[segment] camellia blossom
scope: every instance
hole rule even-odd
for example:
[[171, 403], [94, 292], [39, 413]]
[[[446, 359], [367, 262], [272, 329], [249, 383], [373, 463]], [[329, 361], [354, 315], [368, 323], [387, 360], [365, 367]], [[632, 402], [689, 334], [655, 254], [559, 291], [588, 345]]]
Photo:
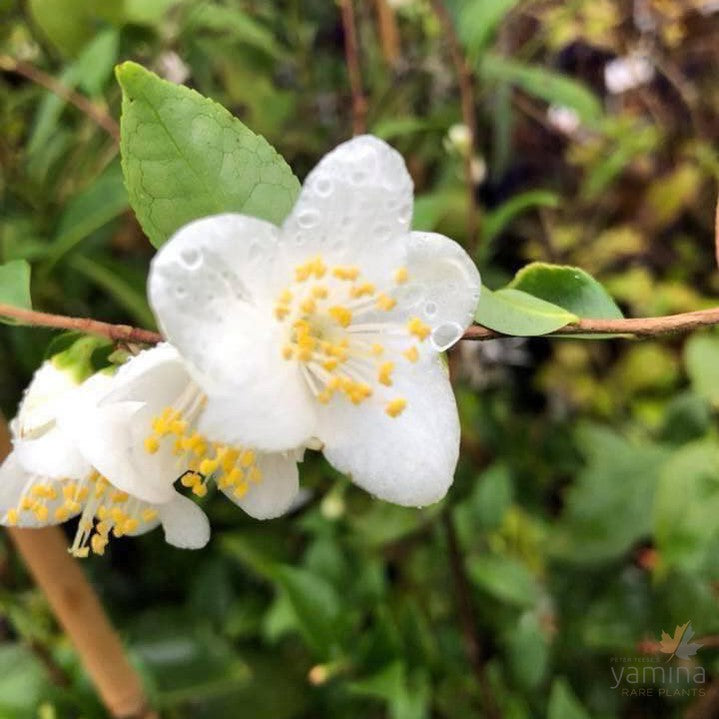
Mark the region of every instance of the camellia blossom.
[[[115, 378], [104, 372], [92, 376], [82, 383], [75, 381], [72, 371], [59, 368], [50, 359], [41, 366], [27, 390], [16, 419], [11, 424], [13, 449], [0, 468], [0, 522], [8, 526], [37, 527], [60, 523], [80, 514], [78, 528], [70, 550], [76, 557], [85, 557], [91, 552], [103, 554], [111, 536], [140, 535], [162, 524], [167, 542], [179, 547], [196, 548], [204, 546], [209, 538], [209, 524], [203, 511], [191, 500], [171, 488], [176, 477], [166, 476], [165, 492], [149, 499], [133, 491], [137, 487], [124, 476], [116, 475], [111, 464], [96, 462], [84, 451], [95, 432], [104, 432], [111, 428], [122, 429], [121, 417], [128, 427], [131, 416], [128, 403], [101, 407], [100, 402], [114, 386]], [[132, 449], [124, 443], [128, 435], [127, 430], [113, 438], [112, 454], [117, 458]]]
[[459, 426], [456, 405], [440, 353], [456, 342], [473, 319], [480, 292], [480, 276], [474, 264], [461, 246], [440, 234], [410, 231], [414, 188], [401, 156], [378, 138], [363, 135], [337, 147], [309, 174], [293, 211], [280, 228], [262, 220], [238, 214], [210, 216], [185, 225], [164, 245], [153, 261], [149, 282], [150, 300], [164, 334], [179, 351], [208, 400], [198, 424], [199, 432], [229, 444], [240, 443], [271, 452], [304, 446], [321, 447], [331, 463], [372, 494], [401, 505], [418, 506], [440, 500], [451, 483], [458, 456]]

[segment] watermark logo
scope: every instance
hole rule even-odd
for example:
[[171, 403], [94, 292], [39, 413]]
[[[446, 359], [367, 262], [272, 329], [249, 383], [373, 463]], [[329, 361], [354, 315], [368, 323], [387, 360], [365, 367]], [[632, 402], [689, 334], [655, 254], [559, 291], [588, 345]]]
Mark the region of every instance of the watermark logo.
[[673, 636], [662, 630], [660, 642], [647, 642], [642, 645], [646, 655], [633, 657], [611, 657], [611, 688], [618, 691], [624, 696], [703, 696], [706, 691], [706, 676], [704, 668], [692, 659], [704, 644], [692, 640], [695, 634], [690, 621], [675, 628]]
[[697, 654], [697, 652], [703, 645], [702, 643], [689, 641], [694, 637], [694, 632], [690, 621], [682, 625], [677, 626], [673, 636], [669, 636], [666, 632], [662, 631], [659, 646], [659, 651], [669, 655], [667, 663], [675, 656], [681, 659], [686, 659]]

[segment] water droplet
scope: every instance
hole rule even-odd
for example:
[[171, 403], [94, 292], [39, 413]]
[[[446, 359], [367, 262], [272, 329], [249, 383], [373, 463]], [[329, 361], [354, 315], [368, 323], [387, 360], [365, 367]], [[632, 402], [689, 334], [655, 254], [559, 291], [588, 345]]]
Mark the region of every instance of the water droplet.
[[423, 285], [416, 283], [412, 283], [401, 286], [395, 290], [395, 296], [399, 304], [405, 307], [414, 307], [424, 298], [425, 288]]
[[428, 301], [425, 305], [424, 311], [426, 316], [431, 318], [435, 316], [438, 308], [436, 303], [432, 301]]
[[332, 180], [326, 177], [321, 177], [316, 180], [314, 188], [318, 196], [325, 198], [328, 197], [333, 193], [334, 187]]
[[262, 244], [258, 243], [253, 243], [250, 247], [248, 252], [248, 256], [249, 260], [253, 262], [261, 259], [264, 255], [264, 248]]
[[175, 293], [178, 298], [183, 298], [187, 295], [187, 291], [185, 287], [181, 285], [177, 285], [175, 289]]
[[198, 249], [192, 248], [186, 248], [180, 252], [180, 260], [187, 270], [194, 270], [198, 268], [202, 265], [203, 259], [202, 253]]
[[355, 170], [350, 174], [350, 179], [353, 184], [360, 184], [366, 179], [367, 175], [364, 171], [360, 170]]
[[459, 340], [463, 333], [463, 329], [458, 323], [452, 322], [448, 322], [440, 325], [433, 330], [430, 337], [430, 340], [434, 348], [438, 351], [445, 351]]
[[304, 229], [309, 229], [315, 227], [319, 222], [320, 217], [319, 212], [313, 209], [306, 209], [299, 213], [297, 219], [298, 225]]

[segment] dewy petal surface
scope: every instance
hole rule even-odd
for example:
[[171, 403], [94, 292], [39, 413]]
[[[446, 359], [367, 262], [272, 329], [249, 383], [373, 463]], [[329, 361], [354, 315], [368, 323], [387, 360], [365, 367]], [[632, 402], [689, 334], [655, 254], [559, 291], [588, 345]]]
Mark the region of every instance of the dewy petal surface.
[[203, 510], [191, 500], [175, 492], [175, 496], [168, 502], [163, 504], [157, 508], [163, 528], [166, 541], [176, 547], [188, 549], [199, 549], [206, 545], [210, 537], [210, 527], [208, 519]]
[[14, 445], [17, 461], [27, 472], [43, 476], [49, 479], [75, 478], [85, 476], [91, 469], [89, 464], [77, 449], [70, 436], [55, 425], [42, 435], [34, 439], [22, 440], [15, 440]]
[[440, 500], [451, 486], [459, 452], [460, 429], [455, 401], [446, 371], [438, 357], [412, 365], [396, 375], [392, 391], [407, 400], [407, 408], [399, 416], [392, 417], [380, 412], [356, 412], [357, 408], [345, 402], [335, 400], [322, 409], [318, 438], [324, 443], [324, 455], [338, 470], [351, 476], [353, 482], [377, 497], [403, 506], [424, 506]]
[[248, 514], [257, 519], [270, 519], [278, 517], [286, 513], [291, 506], [299, 490], [299, 474], [297, 466], [297, 462], [293, 452], [289, 455], [276, 453], [258, 455], [257, 466], [263, 478], [257, 484], [251, 484], [244, 496], [238, 498], [234, 496], [232, 490], [223, 490], [227, 497], [237, 504]]
[[292, 267], [311, 256], [321, 254], [329, 264], [355, 264], [373, 281], [379, 281], [400, 262], [404, 247], [396, 240], [409, 232], [413, 206], [413, 184], [401, 155], [386, 143], [373, 136], [363, 135], [343, 143], [327, 154], [307, 176], [297, 203], [283, 225], [281, 232], [281, 256], [277, 268]]

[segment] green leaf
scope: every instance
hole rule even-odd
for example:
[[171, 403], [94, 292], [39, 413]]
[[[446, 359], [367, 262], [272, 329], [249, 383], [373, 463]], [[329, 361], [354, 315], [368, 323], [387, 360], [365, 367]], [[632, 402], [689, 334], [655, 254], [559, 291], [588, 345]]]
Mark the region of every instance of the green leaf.
[[339, 641], [337, 629], [341, 611], [340, 599], [333, 586], [321, 577], [305, 569], [291, 566], [282, 566], [277, 572], [276, 578], [290, 602], [296, 615], [297, 627], [314, 650], [323, 656], [327, 656], [332, 646]]
[[547, 334], [578, 320], [577, 316], [559, 306], [517, 289], [505, 288], [493, 292], [484, 287], [482, 291], [475, 318], [481, 325], [508, 335], [523, 336], [536, 336]]
[[516, 5], [518, 0], [473, 0], [462, 5], [459, 12], [457, 25], [460, 39], [467, 48], [469, 59], [476, 59], [492, 36], [495, 30], [506, 14]]
[[348, 690], [356, 695], [374, 697], [388, 703], [390, 719], [423, 719], [427, 717], [430, 698], [430, 688], [425, 674], [421, 671], [416, 672], [408, 679], [405, 663], [399, 661], [394, 661], [371, 676], [352, 682], [348, 685]]
[[572, 108], [577, 112], [582, 121], [588, 124], [596, 124], [602, 118], [602, 107], [598, 98], [582, 84], [566, 76], [548, 70], [542, 67], [527, 65], [521, 62], [505, 58], [495, 54], [484, 54], [479, 69], [482, 77], [485, 81], [508, 82], [516, 85], [529, 94], [551, 103]]
[[[0, 304], [5, 304], [25, 309], [32, 309], [30, 290], [30, 265], [24, 260], [14, 260], [0, 265]], [[0, 322], [8, 324], [18, 324], [17, 320], [0, 318]]]
[[34, 715], [34, 711], [48, 689], [43, 667], [30, 651], [24, 647], [16, 644], [6, 644], [0, 647], [0, 715], [5, 719], [23, 719]]
[[619, 319], [624, 316], [603, 286], [583, 270], [575, 267], [554, 265], [535, 261], [521, 269], [510, 283], [509, 287], [523, 291], [548, 302], [553, 303], [582, 318], [592, 318]]
[[567, 680], [562, 677], [557, 677], [552, 684], [547, 713], [547, 719], [590, 719], [590, 715], [584, 708], [574, 694]]
[[553, 555], [570, 562], [587, 563], [607, 561], [621, 556], [637, 542], [651, 534], [651, 519], [649, 509], [652, 505], [657, 485], [657, 477], [668, 456], [667, 450], [655, 445], [630, 443], [626, 439], [603, 427], [585, 426], [578, 433], [580, 448], [587, 458], [587, 466], [578, 475], [566, 496], [564, 513], [554, 528], [549, 548]]
[[133, 62], [127, 62], [117, 67], [117, 77], [123, 91], [121, 133], [122, 166], [131, 204], [143, 228], [154, 246], [159, 247], [180, 227], [194, 219], [223, 212], [240, 212], [279, 224], [289, 212], [299, 191], [299, 183], [282, 157], [261, 137], [256, 135], [220, 105], [188, 88], [167, 82]]
[[695, 392], [715, 406], [719, 406], [719, 336], [712, 334], [698, 334], [693, 336], [687, 341], [684, 351], [684, 359], [688, 376]]
[[525, 565], [511, 558], [498, 555], [481, 555], [468, 560], [468, 573], [473, 583], [500, 601], [519, 606], [530, 607], [536, 604], [539, 597], [539, 591], [533, 576]]
[[483, 243], [491, 242], [516, 217], [529, 209], [536, 207], [556, 207], [559, 203], [559, 196], [555, 193], [544, 190], [532, 190], [514, 196], [494, 210], [485, 214], [482, 224]]
[[[60, 349], [63, 338], [59, 338], [54, 350], [48, 349], [47, 356], [51, 351], [53, 364], [59, 369], [64, 370], [72, 374], [76, 382], [82, 382], [96, 372], [100, 368], [96, 366], [94, 360], [96, 351], [101, 348], [112, 348], [112, 343], [109, 339], [91, 336], [81, 336], [64, 349]], [[74, 333], [68, 333], [64, 336], [69, 339]]]

